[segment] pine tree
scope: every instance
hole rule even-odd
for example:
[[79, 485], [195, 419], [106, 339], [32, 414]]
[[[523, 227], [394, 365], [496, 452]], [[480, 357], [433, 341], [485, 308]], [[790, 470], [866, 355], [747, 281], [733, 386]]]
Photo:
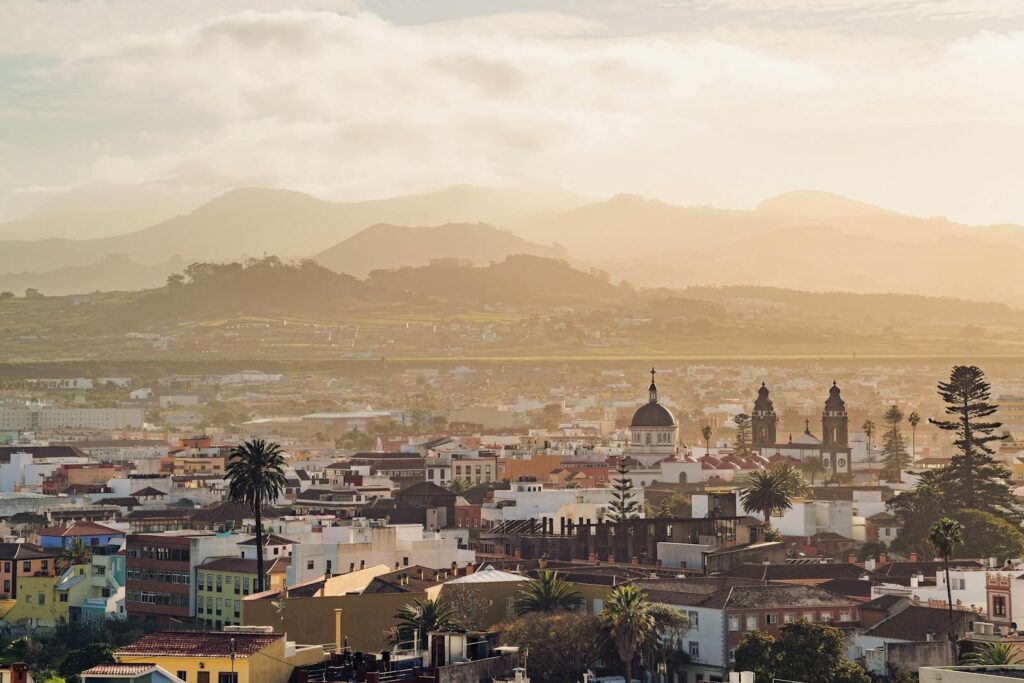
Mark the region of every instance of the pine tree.
[[886, 470], [890, 476], [895, 476], [895, 482], [901, 482], [901, 470], [910, 464], [911, 458], [907, 452], [905, 442], [900, 428], [904, 417], [903, 411], [897, 405], [892, 405], [884, 412], [883, 419], [886, 427], [886, 431], [883, 438], [883, 459]]
[[999, 408], [991, 402], [990, 385], [985, 381], [983, 372], [977, 366], [954, 366], [948, 382], [939, 382], [938, 391], [946, 404], [945, 412], [954, 419], [928, 421], [942, 430], [953, 432], [956, 436], [954, 443], [960, 452], [953, 456], [949, 464], [938, 472], [938, 484], [944, 498], [950, 501], [968, 502], [973, 508], [996, 514], [1012, 514], [1019, 518], [1019, 512], [1007, 481], [1009, 472], [992, 458], [994, 450], [988, 445], [1002, 438], [994, 433], [1002, 426], [1000, 422], [988, 420]]
[[619, 458], [616, 470], [617, 476], [613, 481], [613, 495], [608, 514], [609, 521], [619, 522], [638, 517], [641, 507], [639, 502], [635, 499], [632, 480], [629, 476], [629, 470], [624, 458]]
[[751, 435], [751, 421], [749, 415], [742, 413], [735, 416], [733, 420], [736, 427], [736, 435], [734, 451], [739, 457], [747, 457], [750, 455]]

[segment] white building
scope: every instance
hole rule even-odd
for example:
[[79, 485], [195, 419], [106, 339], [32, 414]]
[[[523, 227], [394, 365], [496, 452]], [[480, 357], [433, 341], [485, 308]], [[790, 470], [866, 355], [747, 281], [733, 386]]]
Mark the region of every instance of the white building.
[[415, 565], [436, 569], [449, 567], [454, 563], [461, 566], [475, 562], [476, 556], [474, 551], [459, 548], [456, 540], [432, 531], [426, 531], [421, 524], [390, 525], [373, 520], [356, 519], [351, 525], [322, 527], [308, 542], [304, 539], [292, 546], [292, 560], [287, 576], [287, 584], [292, 585], [330, 574], [343, 574], [382, 564], [394, 569]]
[[23, 408], [0, 408], [0, 431], [11, 431], [15, 432], [70, 428], [76, 429], [109, 430], [140, 428], [143, 423], [143, 410], [138, 408], [70, 408], [32, 404]]

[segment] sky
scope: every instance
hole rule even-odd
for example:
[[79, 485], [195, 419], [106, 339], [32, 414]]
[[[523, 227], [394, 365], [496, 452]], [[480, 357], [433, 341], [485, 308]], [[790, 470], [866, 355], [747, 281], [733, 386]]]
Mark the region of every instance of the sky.
[[596, 198], [631, 192], [676, 203], [750, 208], [766, 197], [800, 188], [829, 191], [921, 216], [943, 215], [966, 223], [1024, 222], [1024, 2], [1017, 0], [379, 0], [4, 0], [0, 36], [0, 218], [10, 219], [34, 208], [173, 197], [206, 198], [238, 186], [285, 187], [332, 199], [360, 199], [434, 190], [454, 184], [557, 186]]

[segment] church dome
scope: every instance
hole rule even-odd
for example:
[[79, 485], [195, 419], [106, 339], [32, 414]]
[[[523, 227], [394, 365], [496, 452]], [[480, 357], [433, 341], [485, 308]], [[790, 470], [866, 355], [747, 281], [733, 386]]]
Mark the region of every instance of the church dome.
[[675, 418], [670, 411], [659, 403], [655, 378], [656, 370], [651, 368], [651, 383], [649, 389], [649, 401], [635, 412], [630, 425], [633, 428], [639, 427], [660, 428], [672, 428], [676, 426]]
[[650, 402], [640, 407], [634, 414], [630, 427], [663, 427], [667, 428], [676, 426], [675, 418], [670, 411], [659, 403], [655, 402]]

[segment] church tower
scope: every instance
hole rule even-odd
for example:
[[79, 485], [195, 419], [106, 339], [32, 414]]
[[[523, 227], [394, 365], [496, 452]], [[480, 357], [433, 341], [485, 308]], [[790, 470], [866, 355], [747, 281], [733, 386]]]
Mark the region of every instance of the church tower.
[[850, 472], [850, 450], [848, 442], [848, 415], [844, 401], [841, 397], [840, 389], [834, 381], [826, 401], [822, 417], [822, 440], [821, 451], [823, 456], [829, 464], [833, 477], [838, 474]]
[[752, 447], [756, 452], [766, 448], [773, 448], [777, 442], [777, 416], [774, 410], [773, 403], [769, 397], [769, 391], [763, 382], [755, 401], [751, 419], [751, 427]]
[[822, 447], [825, 452], [848, 449], [848, 416], [845, 403], [841, 397], [840, 390], [835, 382], [832, 383], [822, 417]]

